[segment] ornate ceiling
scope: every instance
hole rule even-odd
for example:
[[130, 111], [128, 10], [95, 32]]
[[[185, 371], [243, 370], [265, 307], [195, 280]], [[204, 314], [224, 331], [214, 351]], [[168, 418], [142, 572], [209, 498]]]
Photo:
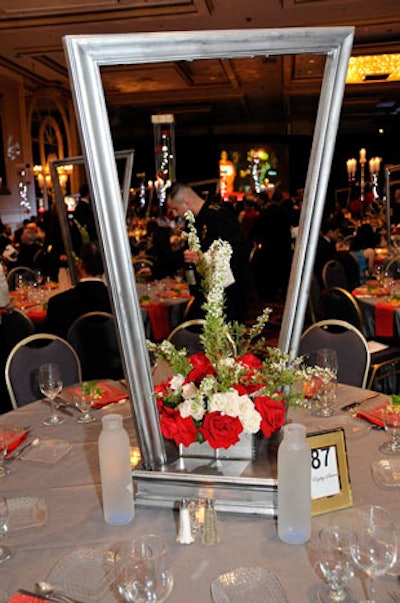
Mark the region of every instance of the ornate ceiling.
[[[350, 0], [221, 0], [0, 0], [0, 77], [2, 65], [24, 78], [28, 94], [39, 93], [48, 88], [55, 88], [63, 94], [69, 94], [69, 80], [62, 47], [62, 36], [68, 34], [83, 34], [243, 28], [356, 25], [354, 55], [400, 51], [400, 14], [397, 0], [382, 0], [378, 3]], [[281, 57], [259, 57], [236, 60], [226, 59], [203, 61], [152, 64], [107, 68], [102, 72], [112, 125], [127, 132], [149, 127], [151, 113], [173, 112], [181, 130], [191, 132], [235, 133], [243, 131], [274, 134], [310, 133], [314, 120], [324, 62], [321, 56], [300, 55]], [[342, 114], [341, 130], [345, 132], [358, 132], [380, 127], [398, 127], [400, 107], [400, 81], [374, 81], [347, 86]]]

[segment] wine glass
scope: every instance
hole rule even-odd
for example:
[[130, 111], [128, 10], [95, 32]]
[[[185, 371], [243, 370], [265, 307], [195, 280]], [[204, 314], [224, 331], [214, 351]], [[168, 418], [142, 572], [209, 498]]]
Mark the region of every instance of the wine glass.
[[351, 532], [349, 529], [339, 526], [331, 526], [321, 530], [319, 534], [318, 550], [319, 554], [319, 560], [318, 564], [322, 572], [328, 583], [318, 590], [318, 600], [322, 603], [344, 602], [349, 600], [349, 591], [345, 588], [354, 575], [354, 567], [350, 550]]
[[[8, 503], [6, 498], [0, 496], [0, 542], [5, 535], [6, 535], [8, 531], [9, 511]], [[7, 548], [1, 545], [0, 546], [0, 565], [11, 557], [11, 551]]]
[[5, 458], [7, 454], [7, 445], [8, 443], [6, 434], [2, 433], [0, 433], [0, 477], [4, 477], [6, 475], [10, 472], [8, 468], [4, 465]]
[[81, 412], [82, 416], [78, 417], [77, 422], [80, 423], [89, 423], [97, 421], [96, 417], [93, 416], [90, 411], [91, 411], [93, 398], [93, 390], [89, 387], [82, 385], [80, 392], [74, 397], [74, 401], [75, 405]]
[[392, 405], [390, 404], [384, 408], [383, 417], [385, 430], [391, 437], [391, 439], [380, 446], [381, 452], [392, 455], [400, 454], [400, 406]]
[[123, 600], [129, 603], [160, 603], [166, 600], [172, 591], [173, 583], [173, 577], [169, 559], [168, 547], [162, 537], [150, 534], [141, 536], [129, 542], [117, 552], [115, 565], [116, 573], [116, 587]]
[[375, 594], [375, 589], [374, 582], [375, 578], [383, 575], [396, 563], [398, 546], [397, 539], [396, 530], [389, 512], [382, 507], [370, 505], [366, 505], [355, 509], [353, 521], [353, 530], [351, 534], [350, 551], [354, 562], [368, 577], [369, 598], [370, 603], [378, 603]]
[[317, 349], [315, 362], [317, 366], [323, 369], [321, 373], [322, 381], [320, 390], [318, 393], [319, 403], [316, 410], [316, 414], [319, 416], [326, 417], [330, 416], [334, 413], [334, 409], [332, 407], [336, 400], [337, 377], [338, 367], [338, 360], [336, 351], [328, 348]]
[[44, 425], [58, 425], [64, 422], [64, 419], [59, 416], [56, 412], [55, 401], [56, 398], [62, 390], [62, 383], [59, 365], [54, 363], [49, 363], [39, 366], [39, 386], [40, 390], [50, 401], [52, 408], [52, 415], [44, 420]]

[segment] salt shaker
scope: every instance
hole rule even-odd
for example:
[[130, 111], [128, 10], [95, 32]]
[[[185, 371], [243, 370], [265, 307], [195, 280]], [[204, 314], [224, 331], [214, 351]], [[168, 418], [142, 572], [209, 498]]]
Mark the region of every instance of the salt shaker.
[[204, 516], [204, 522], [202, 542], [207, 545], [213, 545], [219, 543], [220, 539], [218, 534], [217, 521], [216, 513], [213, 500], [207, 498]]
[[190, 544], [194, 542], [194, 539], [192, 535], [189, 511], [186, 499], [182, 499], [179, 515], [179, 529], [176, 541], [181, 544]]

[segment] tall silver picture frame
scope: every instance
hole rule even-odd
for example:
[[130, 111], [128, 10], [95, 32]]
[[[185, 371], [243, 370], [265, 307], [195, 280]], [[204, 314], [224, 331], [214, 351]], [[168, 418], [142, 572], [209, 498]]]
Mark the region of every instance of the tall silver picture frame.
[[309, 285], [325, 198], [343, 97], [347, 68], [352, 46], [354, 31], [352, 27], [326, 28], [260, 29], [149, 33], [83, 36], [67, 36], [63, 39], [85, 162], [103, 247], [104, 261], [120, 338], [125, 372], [136, 423], [138, 437], [145, 469], [151, 471], [165, 464], [166, 454], [159, 427], [143, 326], [125, 227], [111, 135], [100, 71], [102, 66], [157, 63], [218, 58], [237, 58], [294, 54], [325, 54], [326, 61], [305, 188], [304, 202], [279, 341], [280, 349], [296, 351], [303, 325]]

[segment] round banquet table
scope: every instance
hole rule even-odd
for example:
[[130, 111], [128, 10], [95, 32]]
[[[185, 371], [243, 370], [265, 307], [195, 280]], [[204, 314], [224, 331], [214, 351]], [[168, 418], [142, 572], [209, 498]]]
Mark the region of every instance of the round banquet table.
[[[101, 423], [78, 424], [76, 411], [69, 411], [62, 426], [48, 427], [43, 425], [43, 418], [50, 412], [46, 402], [39, 401], [1, 416], [0, 421], [31, 428], [30, 437], [62, 440], [71, 444], [69, 452], [55, 463], [18, 460], [9, 463], [11, 474], [1, 479], [1, 495], [9, 498], [22, 496], [43, 497], [47, 502], [48, 516], [45, 525], [9, 531], [3, 543], [13, 550], [12, 558], [0, 566], [0, 585], [8, 584], [12, 593], [19, 588], [33, 590], [36, 581], [45, 579], [53, 566], [67, 554], [81, 547], [113, 547], [119, 542], [143, 533], [163, 534], [170, 546], [174, 576], [174, 589], [168, 600], [175, 603], [205, 603], [211, 600], [210, 584], [217, 576], [241, 566], [260, 566], [274, 570], [285, 587], [289, 603], [313, 602], [321, 580], [315, 567], [316, 554], [313, 540], [302, 546], [284, 545], [277, 537], [275, 519], [262, 516], [218, 512], [218, 525], [221, 542], [214, 546], [206, 546], [197, 542], [189, 546], [176, 543], [178, 515], [170, 509], [136, 505], [136, 514], [132, 524], [122, 527], [113, 527], [103, 522], [97, 444]], [[379, 452], [379, 446], [386, 438], [386, 433], [366, 428], [358, 437], [346, 437], [352, 492], [355, 505], [369, 503], [380, 504], [388, 508], [396, 522], [400, 522], [399, 492], [394, 488], [382, 489], [375, 483], [371, 474], [371, 462], [384, 456]], [[348, 415], [342, 411], [327, 420], [313, 416], [305, 409], [289, 409], [289, 420], [304, 422], [309, 432], [341, 426]], [[106, 413], [117, 412], [122, 414], [134, 448], [138, 446], [129, 402], [108, 405], [93, 412], [99, 419]], [[314, 537], [322, 525], [344, 521], [352, 509], [345, 509], [313, 517], [312, 524]], [[368, 391], [339, 384], [337, 406], [364, 399]], [[390, 603], [389, 591], [397, 589], [394, 577], [384, 577], [378, 581], [379, 603]], [[114, 603], [121, 600], [110, 583], [102, 595], [96, 598], [97, 603]], [[356, 600], [364, 599], [361, 580], [357, 577], [351, 581]], [[379, 394], [364, 404], [373, 406], [386, 400]], [[76, 597], [84, 603], [90, 603], [94, 598]], [[73, 582], [74, 576], [66, 576]]]

